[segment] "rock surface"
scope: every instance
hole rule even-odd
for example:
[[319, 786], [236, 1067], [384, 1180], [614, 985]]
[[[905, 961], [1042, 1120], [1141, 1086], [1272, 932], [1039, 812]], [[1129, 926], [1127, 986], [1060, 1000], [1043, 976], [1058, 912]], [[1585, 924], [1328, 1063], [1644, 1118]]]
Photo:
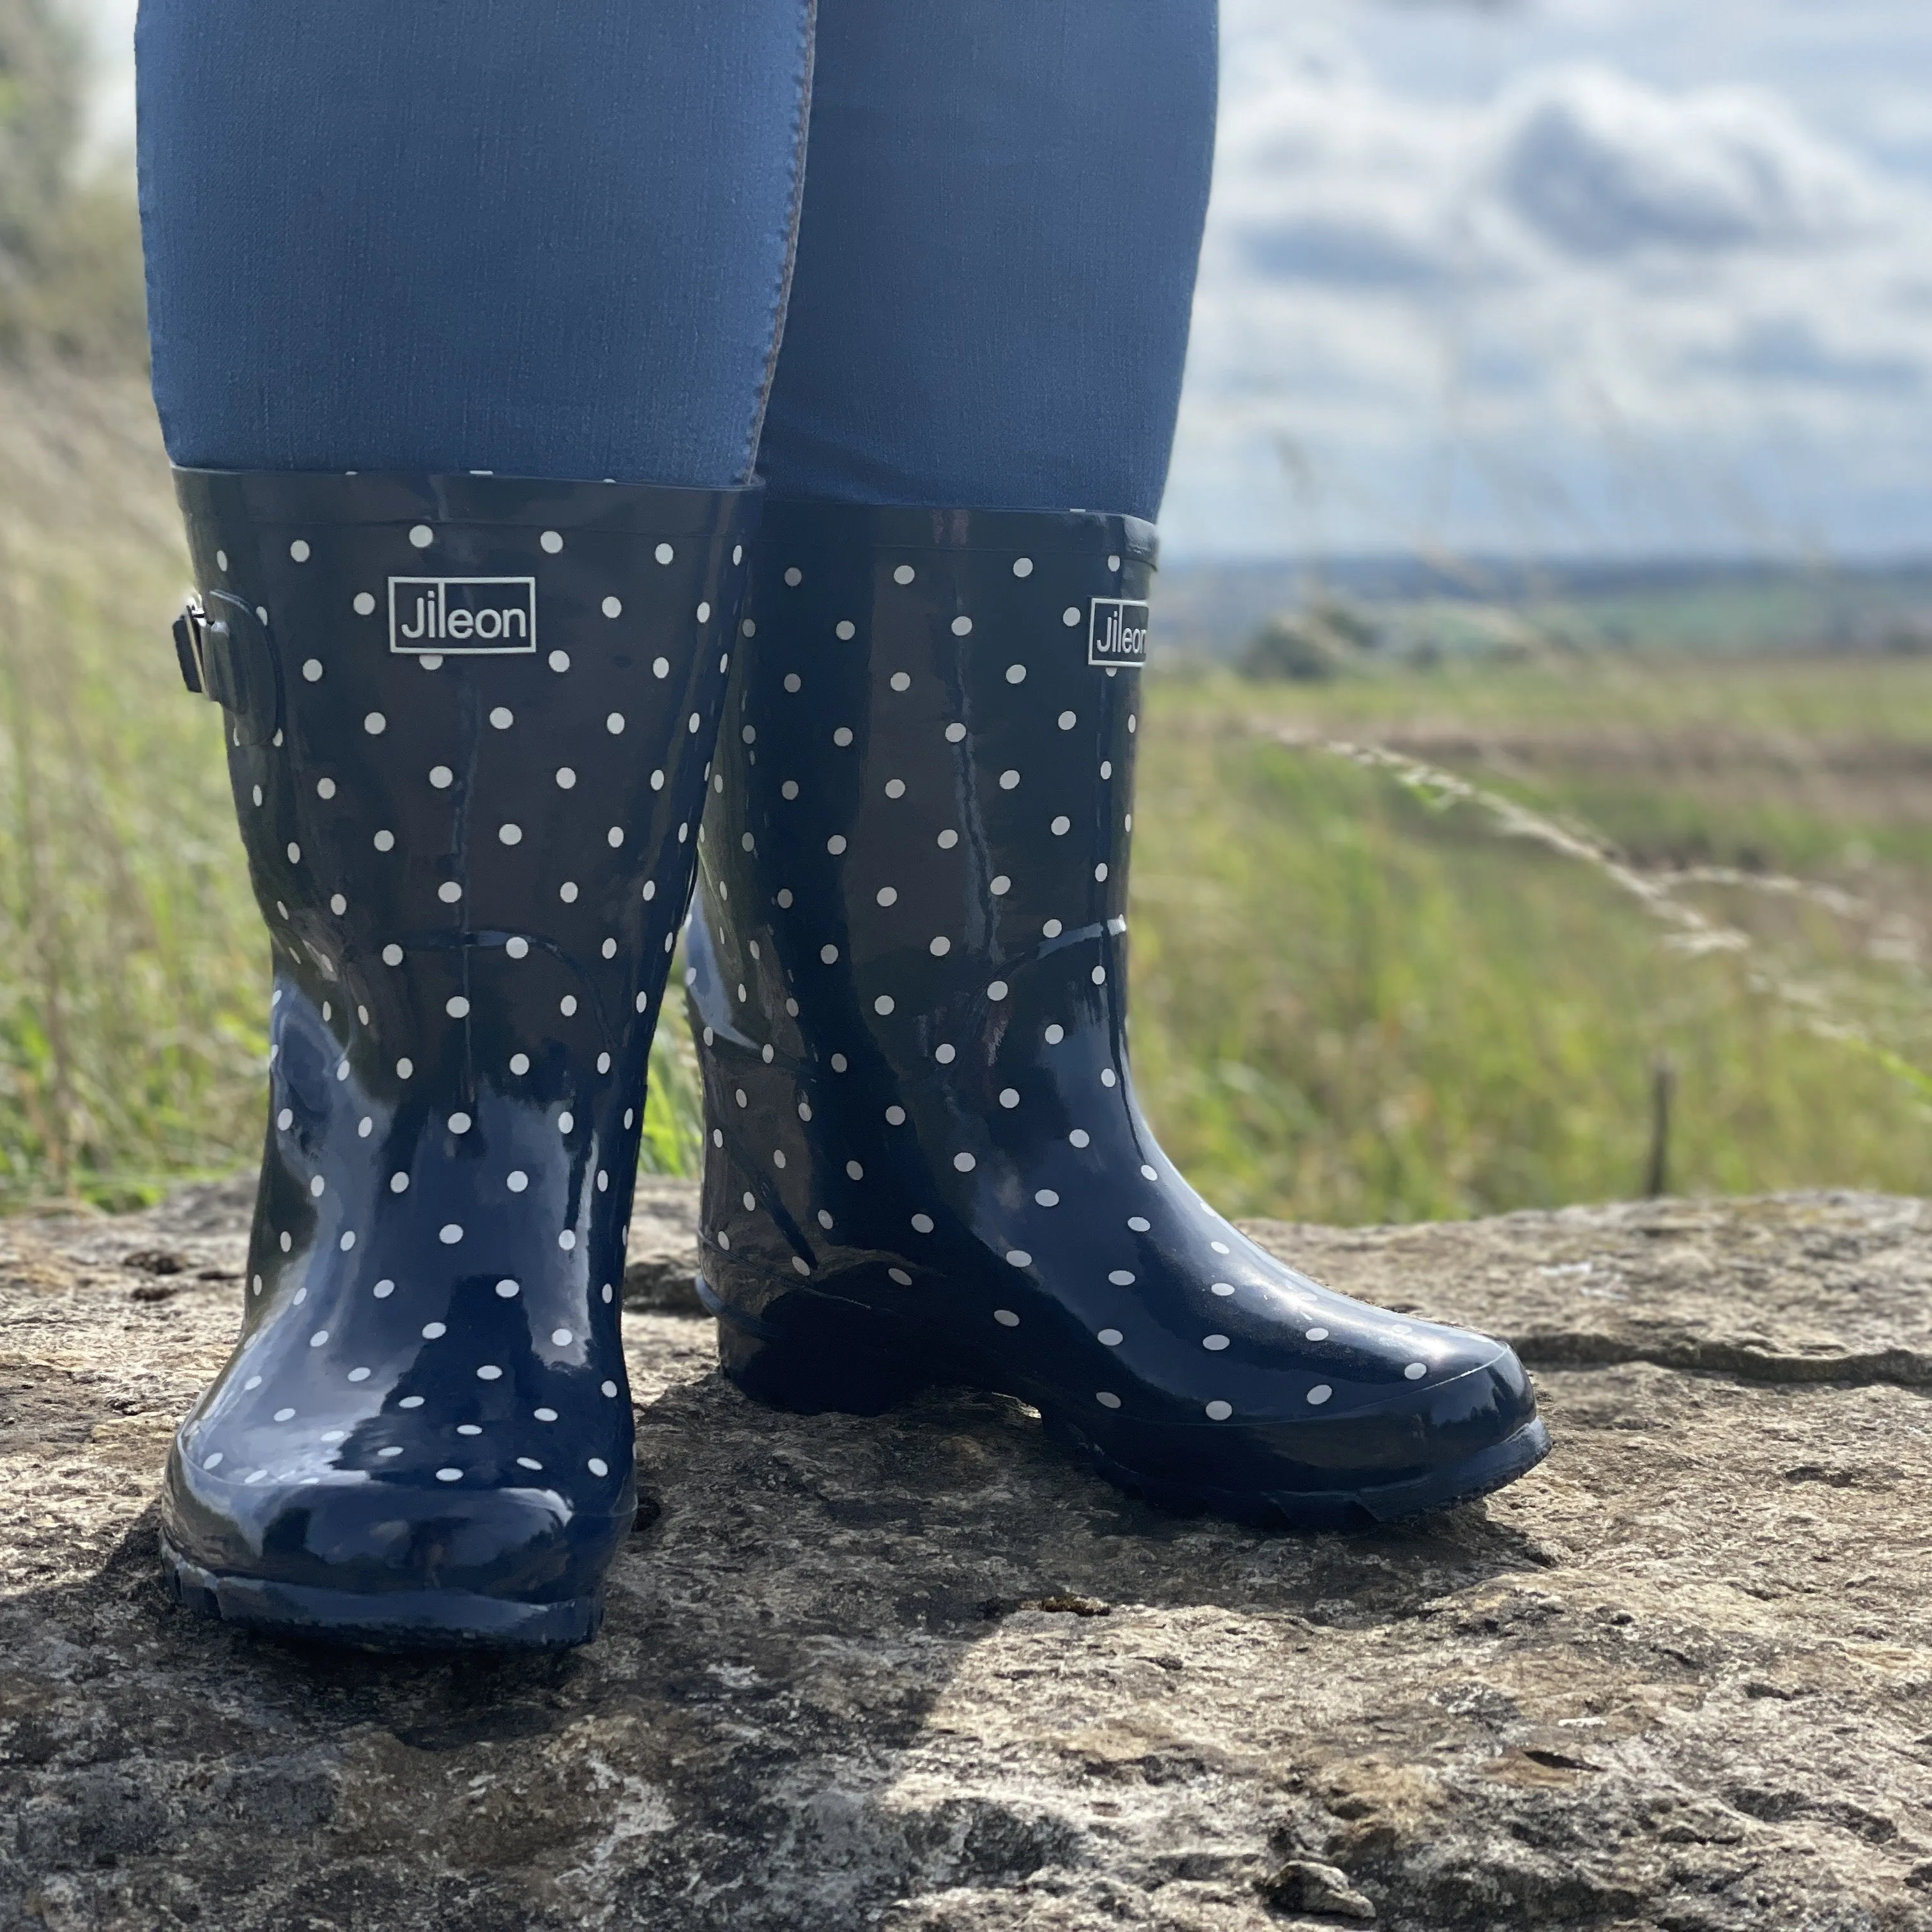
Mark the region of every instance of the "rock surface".
[[172, 1609], [157, 1579], [149, 1505], [172, 1425], [227, 1349], [238, 1294], [246, 1189], [195, 1189], [139, 1217], [0, 1223], [0, 1926], [63, 1928], [654, 1928], [742, 1932], [1255, 1932], [1592, 1928], [1606, 1932], [1874, 1932], [1932, 1926], [1932, 1212], [1912, 1202], [1838, 1195], [1610, 1208], [1390, 1231], [1260, 1228], [1262, 1238], [1342, 1288], [1505, 1334], [1532, 1360], [1558, 1447], [1551, 1462], [1490, 1502], [1376, 1534], [1298, 1538], [1162, 1514], [1082, 1473], [1010, 1402], [935, 1395], [879, 1420], [778, 1417], [752, 1408], [712, 1373], [710, 1325], [688, 1313], [689, 1191], [657, 1183], [640, 1202], [626, 1316], [647, 1508], [614, 1577], [605, 1634], [588, 1650], [541, 1660], [391, 1660], [250, 1640]]

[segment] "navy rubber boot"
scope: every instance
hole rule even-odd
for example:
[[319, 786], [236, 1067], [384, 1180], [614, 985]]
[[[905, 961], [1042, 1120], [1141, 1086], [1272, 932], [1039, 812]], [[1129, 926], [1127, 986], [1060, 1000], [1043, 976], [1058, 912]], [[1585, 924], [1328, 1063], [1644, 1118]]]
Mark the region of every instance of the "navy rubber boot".
[[604, 1571], [633, 1520], [632, 1420], [619, 1334], [622, 1271], [650, 1042], [693, 872], [706, 772], [722, 705], [754, 494], [469, 477], [182, 473], [178, 479], [200, 592], [176, 630], [185, 681], [224, 705], [232, 790], [274, 961], [270, 1113], [236, 1351], [178, 1431], [160, 1505], [164, 1561], [182, 1601], [227, 1620], [379, 1648], [566, 1646], [595, 1633]]
[[708, 808], [687, 977], [706, 1094], [703, 1291], [718, 1318], [724, 1370], [748, 1395], [782, 1408], [875, 1412], [930, 1381], [971, 1384], [1022, 1398], [1107, 1476], [1154, 1499], [1252, 1521], [1317, 1528], [1387, 1520], [1490, 1491], [1540, 1461], [1549, 1442], [1520, 1363], [1498, 1342], [1356, 1304], [1286, 1268], [1204, 1204], [1159, 1149], [1132, 1097], [1125, 1047], [1126, 869], [1154, 531], [1127, 518], [772, 505], [767, 509]]

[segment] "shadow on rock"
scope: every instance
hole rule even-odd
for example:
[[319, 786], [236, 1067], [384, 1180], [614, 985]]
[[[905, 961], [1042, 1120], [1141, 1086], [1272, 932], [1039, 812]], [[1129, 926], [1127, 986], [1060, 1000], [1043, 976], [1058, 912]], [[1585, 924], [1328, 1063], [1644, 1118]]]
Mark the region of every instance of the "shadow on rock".
[[[1396, 1530], [1351, 1536], [1274, 1534], [1163, 1512], [1106, 1486], [1047, 1440], [1032, 1412], [1004, 1399], [938, 1392], [882, 1418], [783, 1416], [754, 1408], [715, 1375], [673, 1389], [639, 1414], [639, 1474], [647, 1506], [612, 1576], [604, 1634], [585, 1650], [538, 1657], [389, 1658], [267, 1640], [201, 1620], [174, 1607], [159, 1580], [152, 1510], [136, 1520], [94, 1576], [0, 1604], [0, 1802], [20, 1822], [0, 1844], [0, 1922], [65, 1926], [213, 1922], [236, 1932], [288, 1922], [348, 1927], [628, 1926], [826, 1932], [950, 1887], [1008, 1886], [1082, 1860], [1079, 1833], [1052, 1805], [936, 1784], [908, 1772], [934, 1712], [979, 1647], [1028, 1611], [1075, 1638], [1149, 1609], [1196, 1606], [1311, 1625], [1379, 1625], [1417, 1615], [1433, 1598], [1546, 1560], [1477, 1505]], [[1189, 1762], [1190, 1745], [1155, 1741], [1140, 1762]], [[1090, 1748], [1111, 1778], [1129, 1760], [1105, 1739]]]

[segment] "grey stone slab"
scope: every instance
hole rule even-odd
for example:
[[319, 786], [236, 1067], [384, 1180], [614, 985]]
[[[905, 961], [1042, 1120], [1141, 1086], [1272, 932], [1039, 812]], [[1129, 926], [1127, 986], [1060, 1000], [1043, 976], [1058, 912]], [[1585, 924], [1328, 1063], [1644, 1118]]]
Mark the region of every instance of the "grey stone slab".
[[[1932, 1925], [1932, 1410], [1922, 1385], [1932, 1242], [1916, 1203], [1840, 1196], [1606, 1208], [1423, 1229], [1262, 1231], [1336, 1286], [1507, 1332], [1528, 1347], [1558, 1447], [1550, 1463], [1487, 1502], [1370, 1535], [1274, 1535], [1156, 1511], [1084, 1474], [1012, 1402], [939, 1393], [882, 1419], [783, 1418], [752, 1408], [714, 1375], [708, 1323], [633, 1302], [626, 1318], [647, 1508], [614, 1576], [605, 1634], [589, 1649], [550, 1660], [386, 1660], [243, 1638], [173, 1610], [155, 1576], [149, 1505], [170, 1432], [232, 1334], [247, 1192], [230, 1186], [122, 1220], [0, 1222], [0, 1927], [307, 1928], [733, 1928], [733, 1932], [1226, 1932], [1600, 1928], [1600, 1932], [1895, 1932]], [[688, 1270], [689, 1190], [657, 1185], [632, 1250]]]
[[1506, 1335], [1532, 1364], [1565, 1366], [1636, 1360], [1780, 1382], [1884, 1379], [1920, 1387], [1932, 1383], [1932, 1211], [1918, 1200], [1821, 1191], [1738, 1202], [1658, 1202], [1518, 1214], [1480, 1222], [1345, 1231], [1258, 1222], [1250, 1230], [1268, 1246], [1340, 1289], [1392, 1305], [1427, 1310], [1453, 1294], [1456, 1316]]

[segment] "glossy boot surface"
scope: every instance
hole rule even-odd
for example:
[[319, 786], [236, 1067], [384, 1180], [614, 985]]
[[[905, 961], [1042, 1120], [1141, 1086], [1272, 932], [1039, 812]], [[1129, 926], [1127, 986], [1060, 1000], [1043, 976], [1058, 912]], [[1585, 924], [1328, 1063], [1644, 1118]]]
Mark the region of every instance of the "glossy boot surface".
[[270, 1112], [237, 1349], [178, 1431], [162, 1498], [163, 1556], [180, 1599], [203, 1612], [285, 1632], [387, 1647], [571, 1644], [594, 1633], [604, 1570], [634, 1516], [632, 1416], [619, 1336], [621, 1276], [650, 1040], [690, 882], [754, 497], [734, 494], [484, 478], [180, 473], [199, 598], [176, 630], [185, 680], [223, 704], [233, 794], [274, 962]]
[[698, 904], [686, 946], [707, 1106], [703, 1268], [727, 1371], [746, 1393], [779, 1406], [877, 1412], [928, 1381], [965, 1382], [1023, 1398], [1108, 1477], [1159, 1499], [1253, 1520], [1318, 1527], [1389, 1520], [1491, 1490], [1540, 1461], [1549, 1444], [1521, 1364], [1500, 1342], [1350, 1301], [1286, 1268], [1204, 1204], [1160, 1150], [1134, 1102], [1125, 1048], [1126, 869], [1153, 530], [1131, 518], [773, 505], [767, 509], [704, 826]]

